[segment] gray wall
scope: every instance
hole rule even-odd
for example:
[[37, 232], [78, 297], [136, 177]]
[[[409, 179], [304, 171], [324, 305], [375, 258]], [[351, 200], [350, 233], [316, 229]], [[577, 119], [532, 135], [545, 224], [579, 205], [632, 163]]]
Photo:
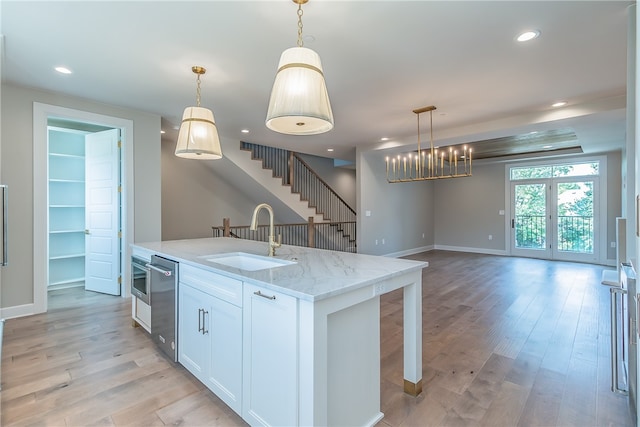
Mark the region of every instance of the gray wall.
[[[500, 209], [509, 212], [508, 188], [505, 179], [505, 162], [474, 163], [473, 176], [469, 178], [448, 179], [425, 182], [390, 184], [386, 182], [383, 151], [371, 151], [357, 150], [358, 236], [358, 249], [360, 253], [387, 255], [408, 254], [431, 248], [439, 248], [474, 252], [504, 254], [509, 253], [508, 217], [499, 214]], [[615, 220], [621, 213], [621, 151], [603, 154], [607, 157], [607, 199], [599, 201], [607, 206], [606, 240], [600, 248], [607, 247], [601, 255], [601, 261], [610, 263], [615, 260], [615, 248], [611, 248], [610, 243], [615, 241]], [[586, 156], [571, 156], [568, 160]], [[366, 216], [366, 210], [371, 211], [371, 217]], [[385, 237], [385, 245], [380, 241]]]
[[[384, 157], [382, 151], [363, 151], [358, 149], [356, 155], [357, 162], [356, 175], [357, 184], [358, 240], [358, 253], [381, 255], [393, 254], [398, 255], [415, 252], [429, 248], [434, 244], [434, 203], [433, 182], [421, 182], [389, 184], [386, 180]], [[371, 216], [366, 216], [366, 211], [370, 211]]]
[[[472, 177], [438, 180], [434, 182], [435, 242], [437, 246], [453, 247], [458, 249], [467, 248], [471, 250], [478, 248], [490, 251], [505, 251], [505, 216], [499, 216], [499, 210], [505, 210], [505, 179], [504, 164], [482, 165], [474, 164]], [[488, 235], [493, 235], [490, 241]]]
[[233, 225], [249, 225], [253, 210], [258, 202], [249, 197], [246, 193], [221, 178], [230, 167], [225, 159], [206, 161], [179, 158], [175, 156], [175, 141], [162, 141], [162, 240], [171, 240], [212, 236], [212, 226], [223, 226], [223, 218], [230, 218]]
[[[499, 210], [510, 210], [505, 204], [510, 202], [504, 198], [511, 188], [505, 188], [505, 162], [495, 162], [487, 164], [475, 164], [472, 178], [435, 181], [435, 245], [439, 247], [451, 247], [459, 250], [484, 251], [491, 253], [498, 253], [509, 250], [509, 236], [505, 236], [506, 224], [510, 219], [499, 214]], [[616, 250], [609, 244], [616, 241], [616, 217], [621, 216], [621, 181], [622, 177], [621, 152], [617, 151], [604, 154], [607, 159], [607, 199], [599, 201], [607, 205], [606, 244], [606, 251], [603, 255], [605, 259], [615, 260]], [[572, 156], [566, 160], [577, 159], [586, 156]], [[489, 240], [488, 235], [492, 235], [493, 239]], [[542, 158], [539, 163], [545, 163]]]
[[33, 104], [37, 102], [132, 120], [134, 124], [134, 192], [135, 198], [134, 241], [147, 241], [160, 240], [161, 223], [160, 174], [160, 117], [152, 114], [111, 106], [73, 97], [8, 85], [2, 85], [1, 173], [1, 181], [10, 186], [9, 221], [9, 243], [10, 265], [1, 269], [2, 308], [33, 303], [33, 270], [34, 266], [33, 251]]

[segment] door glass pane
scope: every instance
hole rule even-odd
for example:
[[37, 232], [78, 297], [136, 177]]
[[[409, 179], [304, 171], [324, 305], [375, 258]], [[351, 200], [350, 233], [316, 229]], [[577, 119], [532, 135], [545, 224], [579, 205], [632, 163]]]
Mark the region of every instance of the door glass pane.
[[579, 181], [579, 182], [557, 183], [557, 250], [568, 252], [593, 253], [594, 249], [593, 186], [593, 181]]
[[519, 184], [515, 185], [515, 220], [514, 224], [515, 232], [515, 247], [526, 249], [546, 249], [546, 196], [545, 192], [546, 184]]

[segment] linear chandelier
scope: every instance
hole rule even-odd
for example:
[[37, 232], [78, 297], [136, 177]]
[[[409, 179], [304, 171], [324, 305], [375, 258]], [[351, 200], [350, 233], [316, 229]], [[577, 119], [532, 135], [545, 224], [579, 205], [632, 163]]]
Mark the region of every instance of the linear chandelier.
[[[472, 149], [464, 145], [461, 151], [453, 147], [439, 149], [434, 147], [433, 140], [433, 125], [432, 116], [435, 106], [428, 106], [413, 110], [417, 117], [417, 130], [418, 134], [417, 151], [393, 157], [386, 156], [385, 161], [387, 182], [392, 183], [420, 181], [472, 176]], [[420, 126], [420, 115], [425, 112], [429, 112], [430, 118], [430, 144], [428, 149], [421, 149]]]

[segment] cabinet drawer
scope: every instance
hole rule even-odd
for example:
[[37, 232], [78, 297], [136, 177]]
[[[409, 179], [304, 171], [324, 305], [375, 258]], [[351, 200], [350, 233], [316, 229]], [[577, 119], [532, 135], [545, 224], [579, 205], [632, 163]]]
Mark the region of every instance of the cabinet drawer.
[[179, 281], [189, 285], [206, 293], [237, 306], [242, 308], [242, 281], [207, 271], [187, 265], [180, 264]]
[[150, 333], [151, 317], [151, 313], [150, 306], [134, 296], [132, 296], [133, 317], [138, 323], [142, 327]]

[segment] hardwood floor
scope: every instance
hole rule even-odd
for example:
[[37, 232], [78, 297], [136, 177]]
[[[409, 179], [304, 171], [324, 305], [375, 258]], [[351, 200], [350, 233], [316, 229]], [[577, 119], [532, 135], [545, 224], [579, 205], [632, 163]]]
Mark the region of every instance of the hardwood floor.
[[[428, 261], [431, 266], [423, 271], [423, 393], [415, 399], [402, 393], [402, 292], [393, 292], [382, 297], [381, 306], [381, 362], [383, 426], [633, 426], [626, 398], [610, 392], [609, 289], [599, 284], [602, 266], [436, 251], [409, 257]], [[170, 362], [157, 350], [144, 330], [131, 327], [129, 300], [71, 289], [52, 292], [49, 297], [49, 313], [6, 321], [2, 357], [1, 426], [47, 425], [51, 426], [132, 425], [234, 426], [246, 423], [181, 367]]]

